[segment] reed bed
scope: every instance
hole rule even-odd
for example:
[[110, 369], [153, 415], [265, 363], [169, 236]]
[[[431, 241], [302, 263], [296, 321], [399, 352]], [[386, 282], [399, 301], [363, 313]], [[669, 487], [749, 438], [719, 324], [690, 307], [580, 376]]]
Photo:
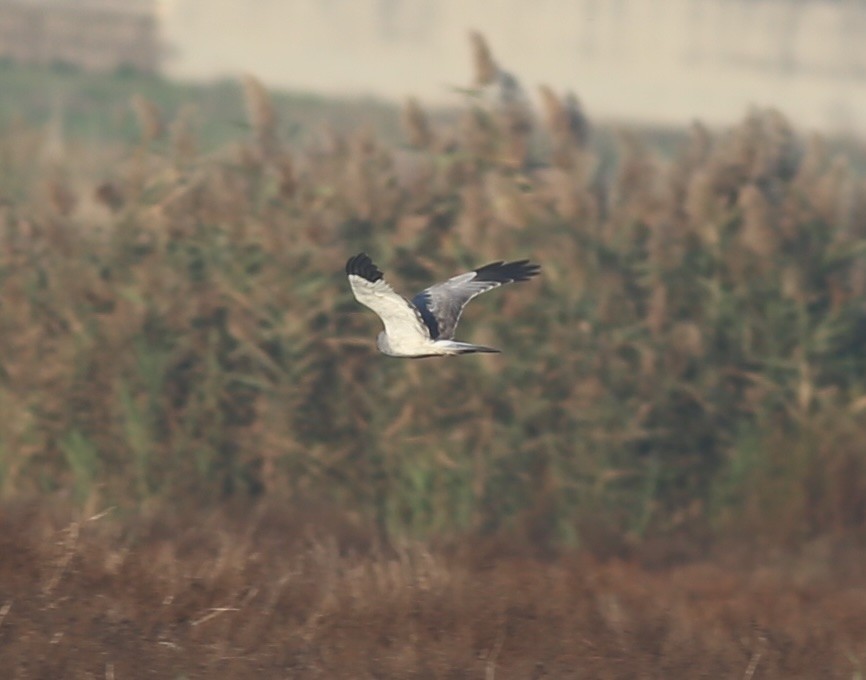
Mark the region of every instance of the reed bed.
[[[5, 495], [69, 495], [86, 508], [168, 502], [206, 504], [233, 497], [264, 496], [300, 503], [314, 497], [375, 525], [385, 537], [501, 533], [538, 545], [623, 543], [666, 531], [745, 532], [784, 541], [863, 526], [866, 515], [866, 352], [866, 188], [863, 177], [819, 137], [803, 138], [778, 111], [755, 109], [730, 130], [712, 131], [697, 123], [673, 155], [663, 155], [633, 130], [616, 130], [616, 154], [601, 154], [578, 97], [542, 87], [540, 115], [514, 77], [501, 69], [478, 34], [476, 86], [453, 124], [429, 115], [415, 99], [406, 103], [404, 145], [384, 143], [369, 129], [323, 130], [303, 145], [287, 143], [267, 90], [251, 76], [244, 81], [250, 132], [216, 154], [197, 151], [194, 114], [170, 120], [144, 97], [134, 99], [141, 137], [95, 181], [76, 173], [75, 157], [43, 158], [40, 132], [7, 129], [0, 143], [0, 490]], [[342, 271], [346, 258], [362, 249], [371, 254], [397, 288], [409, 294], [440, 278], [495, 260], [528, 257], [544, 265], [541, 278], [474, 302], [461, 325], [463, 337], [505, 349], [503, 356], [403, 363], [375, 354], [376, 319], [353, 301]]]

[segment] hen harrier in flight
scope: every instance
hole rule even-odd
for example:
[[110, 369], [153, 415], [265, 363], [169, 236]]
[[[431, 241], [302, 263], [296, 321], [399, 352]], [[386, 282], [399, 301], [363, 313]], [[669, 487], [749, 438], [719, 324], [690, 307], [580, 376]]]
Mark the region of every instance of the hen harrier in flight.
[[508, 283], [525, 281], [539, 273], [540, 266], [524, 260], [507, 263], [495, 262], [434, 285], [417, 294], [410, 302], [398, 294], [384, 281], [382, 273], [364, 252], [347, 260], [346, 270], [351, 288], [357, 301], [371, 309], [381, 318], [386, 329], [377, 336], [377, 348], [384, 354], [395, 357], [417, 358], [475, 353], [499, 353], [498, 349], [452, 340], [462, 311], [469, 301], [480, 294]]

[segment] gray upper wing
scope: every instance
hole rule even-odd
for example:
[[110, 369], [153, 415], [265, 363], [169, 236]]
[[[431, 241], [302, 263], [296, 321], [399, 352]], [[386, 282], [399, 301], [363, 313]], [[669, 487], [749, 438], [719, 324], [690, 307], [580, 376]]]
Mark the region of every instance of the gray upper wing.
[[528, 280], [539, 273], [541, 267], [526, 260], [507, 263], [500, 261], [486, 265], [474, 271], [461, 274], [441, 283], [432, 286], [419, 293], [412, 299], [412, 303], [418, 311], [433, 339], [452, 339], [463, 309], [468, 302], [479, 294], [508, 283]]

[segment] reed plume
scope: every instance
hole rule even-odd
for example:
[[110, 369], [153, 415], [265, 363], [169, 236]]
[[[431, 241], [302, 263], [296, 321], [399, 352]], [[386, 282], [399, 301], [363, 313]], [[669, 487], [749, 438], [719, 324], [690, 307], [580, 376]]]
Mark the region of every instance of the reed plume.
[[259, 152], [265, 160], [271, 158], [279, 152], [279, 143], [277, 130], [278, 118], [273, 102], [267, 90], [261, 82], [251, 74], [245, 74], [242, 79], [244, 98], [248, 119]]
[[194, 107], [188, 105], [181, 108], [170, 125], [169, 131], [172, 155], [176, 164], [185, 165], [191, 163], [197, 155], [197, 142], [194, 130], [194, 122], [198, 114]]
[[431, 149], [434, 141], [434, 136], [428, 119], [418, 100], [413, 97], [407, 99], [402, 111], [402, 122], [410, 145], [418, 149]]
[[493, 83], [497, 76], [498, 68], [486, 40], [482, 34], [478, 31], [473, 30], [469, 34], [472, 52], [472, 57], [474, 69], [474, 83], [476, 87], [481, 87], [489, 85]]
[[740, 239], [743, 246], [757, 256], [764, 258], [769, 258], [777, 252], [779, 247], [778, 238], [773, 223], [773, 217], [770, 206], [761, 191], [754, 184], [748, 184], [741, 189], [738, 199], [738, 205], [742, 212], [742, 220], [740, 230]]
[[577, 97], [574, 93], [570, 92], [561, 100], [550, 87], [542, 84], [539, 88], [547, 128], [551, 136], [552, 146], [552, 156], [554, 163], [562, 167], [570, 167], [573, 163], [573, 149], [584, 149], [588, 144], [590, 131], [589, 122]]
[[164, 135], [165, 129], [162, 112], [157, 105], [139, 94], [135, 94], [131, 100], [131, 106], [136, 117], [140, 132], [142, 144], [147, 145], [159, 139]]

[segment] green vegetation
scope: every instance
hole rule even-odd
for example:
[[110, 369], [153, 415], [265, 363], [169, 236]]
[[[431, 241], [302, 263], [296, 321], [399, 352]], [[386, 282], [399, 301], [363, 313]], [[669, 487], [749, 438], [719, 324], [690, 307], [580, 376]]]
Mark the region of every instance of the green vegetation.
[[[28, 67], [0, 61], [0, 91], [4, 92], [0, 105], [0, 123], [5, 127], [23, 120], [31, 127], [58, 126], [64, 137], [90, 145], [127, 144], [138, 139], [138, 128], [130, 102], [137, 94], [153, 104], [166, 121], [175, 120], [180, 113], [195, 120], [197, 128], [197, 141], [204, 151], [210, 151], [237, 138], [247, 127], [243, 96], [235, 81], [224, 80], [206, 84], [180, 83], [132, 72], [108, 76], [79, 71], [69, 67]], [[339, 103], [311, 94], [274, 94], [274, 109], [283, 114], [286, 122], [280, 129], [282, 137], [292, 140], [325, 122], [341, 127], [368, 123], [381, 133], [396, 126], [398, 114], [391, 106], [371, 100], [349, 100]]]
[[[136, 100], [139, 139], [95, 183], [77, 176], [75, 160], [40, 164], [40, 135], [7, 133], [0, 143], [0, 474], [5, 494], [71, 490], [82, 500], [134, 505], [155, 498], [186, 503], [262, 494], [298, 500], [317, 498], [397, 533], [504, 532], [542, 544], [573, 543], [681, 530], [748, 531], [785, 541], [866, 521], [866, 351], [866, 194], [864, 180], [818, 138], [803, 141], [775, 111], [754, 111], [736, 128], [716, 135], [697, 124], [668, 157], [634, 134], [619, 134], [616, 152], [601, 162], [576, 111], [545, 90], [545, 124], [521, 110], [485, 108], [472, 98], [454, 125], [434, 125], [414, 102], [404, 112], [407, 146], [381, 142], [369, 129], [332, 135], [300, 148], [288, 145], [277, 107], [254, 79], [244, 83], [249, 123], [241, 141], [218, 153], [203, 157], [192, 124], [158, 125], [147, 99]], [[530, 257], [544, 266], [540, 279], [478, 301], [463, 322], [463, 337], [505, 349], [503, 356], [417, 362], [388, 360], [375, 352], [376, 321], [353, 301], [343, 274], [343, 262], [360, 249], [370, 252], [404, 293], [493, 259]], [[214, 106], [224, 122], [233, 108]]]

